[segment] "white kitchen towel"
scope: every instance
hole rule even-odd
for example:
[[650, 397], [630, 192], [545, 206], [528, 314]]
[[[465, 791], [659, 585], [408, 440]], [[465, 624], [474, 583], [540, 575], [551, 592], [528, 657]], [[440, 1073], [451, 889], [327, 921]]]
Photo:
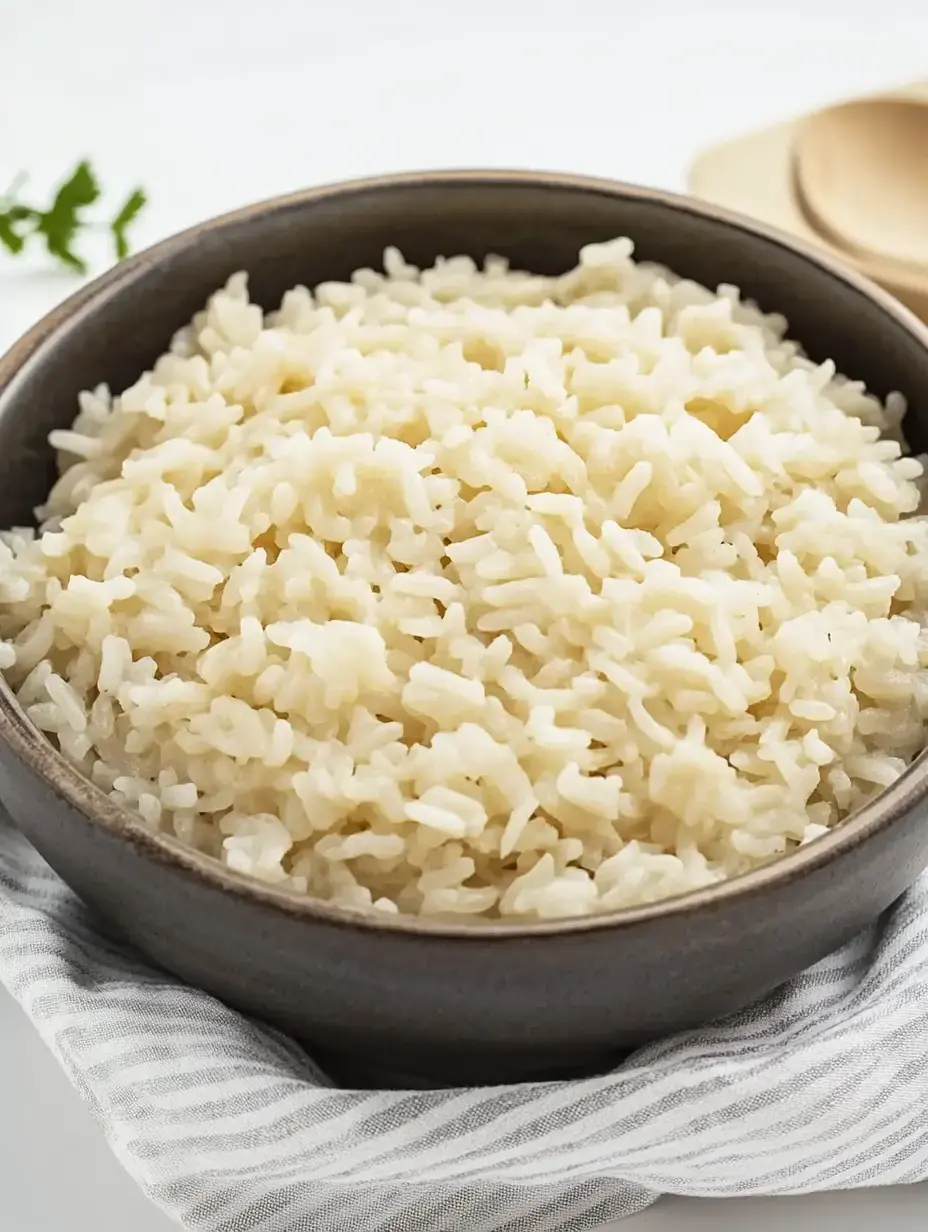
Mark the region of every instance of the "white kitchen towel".
[[760, 1004], [728, 1020], [642, 1049], [607, 1076], [582, 1081], [452, 1091], [376, 1092], [336, 1089], [296, 1043], [153, 969], [107, 934], [7, 821], [0, 820], [0, 978], [20, 1002], [102, 1124], [114, 1153], [151, 1198], [185, 1227], [200, 1232], [588, 1232], [645, 1207], [663, 1193], [698, 1195], [774, 1194], [915, 1181], [928, 1177], [928, 882], [924, 879], [864, 935]]

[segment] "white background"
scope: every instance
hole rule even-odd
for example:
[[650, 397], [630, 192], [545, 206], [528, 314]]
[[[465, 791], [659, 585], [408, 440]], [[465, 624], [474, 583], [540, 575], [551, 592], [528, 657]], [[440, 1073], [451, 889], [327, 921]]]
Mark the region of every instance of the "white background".
[[[636, 0], [444, 0], [152, 0], [0, 0], [0, 186], [22, 168], [32, 173], [37, 194], [87, 154], [114, 197], [141, 181], [153, 200], [136, 234], [140, 242], [154, 241], [187, 224], [245, 202], [325, 180], [381, 171], [448, 166], [529, 167], [574, 170], [683, 189], [687, 162], [703, 146], [847, 95], [928, 75], [928, 6], [917, 0]], [[103, 1139], [10, 999], [0, 993], [0, 1226], [14, 1232], [167, 1232], [171, 1225], [143, 1199], [110, 1156]], [[851, 1231], [912, 1232], [928, 1223], [928, 1188], [721, 1203], [671, 1199], [622, 1225], [632, 1232], [742, 1232], [797, 1232], [840, 1225]], [[51, 270], [41, 259], [11, 262], [0, 252], [0, 350], [76, 285], [73, 277]]]

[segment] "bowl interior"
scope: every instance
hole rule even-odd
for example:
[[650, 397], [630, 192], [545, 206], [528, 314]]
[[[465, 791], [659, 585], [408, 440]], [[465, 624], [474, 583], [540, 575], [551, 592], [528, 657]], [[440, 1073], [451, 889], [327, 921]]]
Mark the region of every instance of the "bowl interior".
[[[106, 381], [116, 392], [130, 383], [166, 349], [171, 337], [234, 271], [248, 270], [253, 298], [271, 309], [289, 287], [348, 277], [358, 266], [380, 266], [385, 246], [396, 245], [414, 264], [428, 264], [439, 256], [503, 254], [515, 267], [554, 274], [572, 267], [582, 245], [627, 234], [634, 240], [638, 258], [656, 261], [709, 286], [733, 283], [765, 310], [782, 313], [813, 360], [833, 359], [840, 371], [863, 382], [880, 397], [899, 389], [907, 399], [906, 431], [913, 450], [928, 449], [928, 333], [904, 308], [873, 286], [784, 238], [691, 200], [605, 182], [568, 177], [474, 172], [401, 177], [322, 189], [252, 207], [189, 231], [125, 263], [81, 294], [0, 361], [0, 527], [30, 523], [54, 476], [47, 432], [72, 422], [78, 391]], [[822, 840], [819, 860], [886, 823], [926, 787], [907, 776], [849, 827]], [[77, 777], [55, 754], [35, 755], [29, 740], [28, 760], [89, 815], [105, 812], [106, 799], [92, 788], [78, 793], [61, 784]], [[774, 867], [808, 866], [811, 854], [805, 848]], [[700, 902], [728, 897], [724, 886], [696, 895]], [[661, 914], [665, 905], [618, 915]], [[269, 890], [259, 895], [280, 904], [286, 896]], [[767, 872], [749, 875], [744, 881], [766, 880]], [[541, 925], [512, 932], [549, 930]]]

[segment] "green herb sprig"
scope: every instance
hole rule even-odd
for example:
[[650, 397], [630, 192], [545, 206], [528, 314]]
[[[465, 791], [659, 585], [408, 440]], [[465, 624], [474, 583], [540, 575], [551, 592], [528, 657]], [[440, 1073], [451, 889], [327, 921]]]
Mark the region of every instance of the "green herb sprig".
[[82, 274], [87, 270], [86, 262], [74, 248], [75, 242], [83, 232], [103, 226], [111, 235], [116, 258], [122, 261], [129, 253], [128, 230], [148, 201], [145, 192], [139, 187], [133, 191], [109, 223], [99, 224], [88, 218], [85, 212], [101, 198], [100, 185], [88, 161], [81, 161], [72, 173], [57, 189], [51, 205], [45, 210], [25, 204], [20, 197], [27, 178], [21, 174], [0, 198], [0, 244], [14, 255], [20, 254], [33, 237], [39, 237], [49, 254], [68, 268]]

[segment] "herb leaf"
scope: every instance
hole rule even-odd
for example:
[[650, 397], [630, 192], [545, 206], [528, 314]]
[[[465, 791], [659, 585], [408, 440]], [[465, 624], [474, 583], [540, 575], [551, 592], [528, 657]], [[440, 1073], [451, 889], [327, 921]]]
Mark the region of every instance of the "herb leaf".
[[[100, 186], [89, 163], [84, 159], [57, 189], [51, 206], [44, 210], [25, 205], [18, 198], [26, 178], [20, 175], [0, 200], [0, 245], [14, 255], [21, 253], [32, 235], [41, 236], [50, 255], [78, 273], [86, 273], [86, 264], [73, 245], [81, 233], [96, 225], [85, 218], [85, 211], [101, 198]], [[112, 234], [117, 258], [121, 260], [128, 255], [127, 229], [144, 207], [148, 199], [143, 190], [137, 189], [132, 192], [107, 228]]]
[[114, 241], [115, 252], [118, 260], [123, 260], [129, 254], [129, 245], [126, 236], [127, 229], [147, 203], [147, 196], [143, 189], [137, 187], [130, 195], [110, 224], [110, 228]]
[[11, 205], [7, 209], [0, 211], [0, 243], [14, 254], [20, 253], [24, 248], [29, 229], [21, 224], [32, 221], [32, 211], [27, 207], [16, 205]]
[[22, 225], [32, 222], [33, 212], [29, 208], [17, 203], [17, 197], [27, 178], [24, 174], [20, 173], [0, 199], [0, 243], [15, 255], [23, 250], [30, 227]]
[[82, 160], [69, 178], [60, 185], [50, 209], [42, 214], [34, 229], [44, 237], [48, 252], [80, 273], [86, 272], [86, 265], [82, 258], [72, 250], [73, 239], [84, 224], [80, 211], [96, 203], [102, 193], [88, 162]]

